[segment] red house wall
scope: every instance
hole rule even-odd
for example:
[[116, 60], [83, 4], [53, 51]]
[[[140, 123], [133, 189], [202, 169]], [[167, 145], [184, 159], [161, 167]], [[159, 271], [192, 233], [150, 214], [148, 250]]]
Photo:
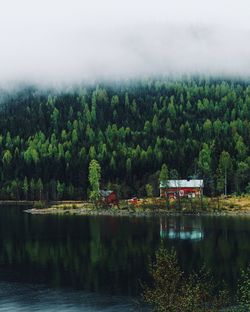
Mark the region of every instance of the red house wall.
[[181, 187], [177, 187], [179, 188], [161, 188], [160, 191], [160, 196], [163, 197], [167, 195], [167, 192], [171, 193], [178, 192], [184, 192], [183, 196], [186, 196], [191, 193], [195, 193], [196, 195], [200, 195], [201, 193], [201, 192], [200, 188], [183, 187], [183, 188]]
[[112, 192], [112, 193], [108, 195], [105, 199], [106, 203], [111, 204], [116, 204], [118, 203], [118, 199], [115, 192]]

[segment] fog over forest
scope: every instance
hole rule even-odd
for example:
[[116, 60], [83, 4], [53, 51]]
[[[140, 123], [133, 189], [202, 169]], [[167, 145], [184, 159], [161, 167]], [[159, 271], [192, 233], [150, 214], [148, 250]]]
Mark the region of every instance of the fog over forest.
[[156, 75], [171, 75], [194, 74], [240, 76], [245, 77], [250, 75], [250, 44], [248, 39], [250, 34], [250, 21], [249, 17], [250, 7], [249, 1], [245, 0], [234, 1], [230, 0], [211, 1], [185, 0], [152, 0], [122, 1], [108, 0], [104, 1], [90, 0], [83, 1], [77, 0], [40, 0], [36, 1], [28, 0], [10, 0], [1, 2], [0, 9], [0, 85], [23, 81], [47, 84], [60, 83], [73, 83], [83, 81], [92, 81], [100, 79], [120, 79], [133, 78]]

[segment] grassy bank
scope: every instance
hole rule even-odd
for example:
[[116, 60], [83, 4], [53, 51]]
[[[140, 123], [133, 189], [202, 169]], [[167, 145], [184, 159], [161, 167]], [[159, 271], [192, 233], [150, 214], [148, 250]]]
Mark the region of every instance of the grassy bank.
[[201, 214], [234, 215], [250, 215], [250, 196], [231, 196], [233, 197], [221, 198], [223, 197], [211, 198], [207, 197], [192, 199], [187, 199], [173, 200], [168, 202], [164, 199], [160, 198], [155, 198], [139, 199], [137, 204], [132, 204], [128, 201], [124, 200], [120, 201], [119, 207], [96, 207], [92, 202], [82, 201], [66, 201], [45, 203], [41, 202], [35, 203], [33, 209], [29, 209], [27, 212], [34, 214], [64, 214], [87, 215], [116, 215], [121, 216], [136, 215], [140, 216], [150, 215], [183, 214]]

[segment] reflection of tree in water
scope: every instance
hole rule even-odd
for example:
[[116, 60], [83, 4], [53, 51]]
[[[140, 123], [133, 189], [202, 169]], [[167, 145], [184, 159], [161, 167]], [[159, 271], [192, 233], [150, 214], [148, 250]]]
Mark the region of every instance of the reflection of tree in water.
[[70, 286], [87, 289], [93, 291], [106, 291], [118, 294], [133, 294], [138, 292], [138, 278], [143, 279], [146, 273], [148, 259], [146, 255], [150, 254], [157, 238], [157, 227], [155, 223], [131, 220], [108, 218], [84, 218], [43, 216], [38, 218], [33, 216], [31, 222], [24, 222], [18, 240], [14, 228], [13, 232], [6, 227], [5, 232], [0, 238], [0, 258], [1, 264], [0, 273], [9, 269], [10, 273], [17, 272], [18, 278], [27, 281], [43, 282], [55, 286]]
[[208, 267], [212, 267], [217, 276], [221, 279], [225, 278], [232, 286], [239, 276], [240, 269], [246, 268], [250, 260], [250, 246], [249, 242], [250, 226], [249, 219], [232, 218], [228, 217], [229, 218], [214, 218], [206, 221], [206, 230], [205, 234], [206, 238], [203, 243], [200, 251], [203, 256], [204, 261], [206, 262]]
[[[233, 285], [239, 275], [240, 269], [245, 268], [250, 257], [250, 246], [249, 242], [250, 226], [249, 220], [234, 218], [200, 218], [188, 217], [159, 219], [92, 217], [93, 218], [68, 216], [30, 216], [22, 213], [18, 214], [15, 210], [1, 210], [0, 215], [0, 278], [11, 278], [21, 281], [43, 283], [55, 286], [67, 286], [94, 291], [104, 291], [117, 294], [134, 294], [139, 292], [138, 279], [145, 280], [147, 276], [147, 269], [148, 261], [160, 244], [161, 238], [169, 247], [173, 246], [177, 251], [181, 266], [187, 271], [191, 271], [205, 263], [220, 280], [223, 276]], [[192, 234], [173, 239], [173, 236], [165, 235], [166, 229], [171, 229], [178, 233], [183, 231]], [[203, 233], [203, 239], [192, 239], [194, 229]]]
[[[203, 239], [199, 240], [183, 239], [172, 239], [168, 237], [163, 238], [168, 246], [172, 246], [176, 249], [181, 266], [185, 271], [190, 272], [197, 268], [202, 266], [205, 264], [208, 269], [211, 270], [218, 281], [226, 280], [233, 289], [238, 278], [239, 278], [241, 269], [245, 269], [250, 261], [250, 246], [249, 242], [250, 226], [250, 220], [248, 219], [229, 217], [195, 217], [189, 216], [188, 219], [194, 219], [197, 224], [201, 223], [203, 234]], [[184, 221], [178, 219], [177, 224], [181, 225]], [[181, 226], [177, 227], [177, 232], [181, 230]]]

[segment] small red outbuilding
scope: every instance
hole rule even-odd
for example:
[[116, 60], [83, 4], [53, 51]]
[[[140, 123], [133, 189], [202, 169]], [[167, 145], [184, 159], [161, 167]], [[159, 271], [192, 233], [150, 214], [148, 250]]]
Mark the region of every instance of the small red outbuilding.
[[113, 205], [117, 205], [117, 206], [119, 205], [119, 201], [117, 196], [115, 192], [111, 190], [100, 190], [100, 194], [102, 202], [109, 206]]

